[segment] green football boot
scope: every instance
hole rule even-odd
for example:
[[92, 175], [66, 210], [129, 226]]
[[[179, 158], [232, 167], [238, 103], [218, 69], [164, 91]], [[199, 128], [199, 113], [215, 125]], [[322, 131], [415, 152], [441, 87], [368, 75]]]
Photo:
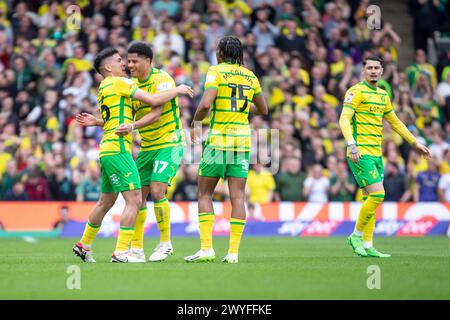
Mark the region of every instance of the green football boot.
[[367, 257], [368, 255], [365, 249], [364, 248], [363, 243], [362, 236], [358, 236], [352, 233], [347, 239], [347, 243], [351, 246], [355, 254], [359, 255], [357, 256]]
[[389, 254], [382, 253], [378, 251], [378, 250], [373, 247], [369, 248], [366, 248], [365, 250], [367, 254], [368, 257], [386, 258], [388, 258], [392, 256]]
[[211, 248], [212, 249], [202, 250], [202, 249], [193, 255], [184, 257], [184, 260], [189, 263], [203, 263], [214, 262], [215, 258], [215, 253], [213, 249]]

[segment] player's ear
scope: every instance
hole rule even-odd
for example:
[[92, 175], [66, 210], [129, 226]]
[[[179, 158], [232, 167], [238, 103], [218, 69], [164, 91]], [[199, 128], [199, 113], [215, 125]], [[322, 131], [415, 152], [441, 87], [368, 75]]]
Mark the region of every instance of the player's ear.
[[109, 63], [105, 63], [103, 66], [103, 69], [108, 72], [111, 72], [111, 65]]

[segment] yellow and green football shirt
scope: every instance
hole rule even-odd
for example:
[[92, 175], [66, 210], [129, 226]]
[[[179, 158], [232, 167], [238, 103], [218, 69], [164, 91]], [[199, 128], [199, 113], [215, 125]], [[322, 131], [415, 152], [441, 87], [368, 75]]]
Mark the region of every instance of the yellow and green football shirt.
[[[414, 142], [415, 138], [406, 128], [397, 117], [392, 107], [390, 99], [386, 91], [377, 87], [376, 89], [372, 88], [366, 81], [362, 81], [353, 86], [347, 91], [344, 99], [342, 115], [350, 117], [351, 133], [357, 145], [361, 155], [382, 156], [382, 145], [383, 137], [382, 133], [383, 127], [383, 118], [387, 120], [396, 131], [410, 143]], [[347, 135], [343, 127], [344, 137], [348, 140]]]
[[215, 66], [211, 66], [208, 71], [205, 83], [205, 90], [212, 89], [217, 91], [217, 95], [212, 105], [210, 127], [206, 145], [214, 149], [229, 151], [249, 152], [251, 148], [251, 135], [248, 118], [251, 103], [254, 97], [262, 93], [260, 84], [253, 72], [244, 67], [237, 64], [222, 63]]
[[98, 101], [104, 125], [103, 124], [104, 134], [100, 144], [100, 157], [122, 153], [126, 152], [131, 153], [132, 135], [120, 136], [116, 135], [114, 131], [121, 124], [133, 122], [132, 97], [138, 88], [132, 80], [122, 77], [106, 77], [100, 84], [98, 95]]
[[[177, 97], [164, 104], [161, 116], [159, 120], [149, 125], [139, 129], [139, 133], [141, 137], [141, 151], [147, 151], [170, 147], [182, 146], [186, 146], [185, 136], [180, 118], [180, 111], [178, 105], [178, 100]], [[136, 85], [141, 89], [152, 94], [171, 89], [176, 87], [175, 81], [167, 72], [153, 67], [150, 72], [149, 76], [146, 80], [141, 82], [138, 78], [133, 78]], [[136, 120], [140, 119], [151, 111], [151, 106], [134, 99], [133, 104]]]

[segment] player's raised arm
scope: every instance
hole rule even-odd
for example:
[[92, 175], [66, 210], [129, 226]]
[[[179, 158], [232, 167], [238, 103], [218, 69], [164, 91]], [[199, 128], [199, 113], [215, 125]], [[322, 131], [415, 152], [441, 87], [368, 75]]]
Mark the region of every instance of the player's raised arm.
[[187, 95], [193, 98], [193, 90], [188, 86], [183, 84], [171, 89], [167, 90], [163, 92], [155, 94], [150, 94], [138, 88], [134, 93], [133, 98], [140, 101], [152, 106], [152, 111], [147, 114], [139, 120], [132, 123], [125, 124], [121, 124], [117, 129], [116, 127], [115, 133], [120, 136], [126, 135], [130, 133], [135, 129], [139, 129], [146, 126], [159, 120], [162, 113], [163, 105], [175, 97], [179, 95]]
[[154, 94], [150, 94], [138, 88], [134, 93], [133, 98], [143, 102], [151, 106], [159, 106], [163, 105], [167, 102], [179, 95], [187, 95], [192, 98], [193, 96], [193, 89], [183, 84], [172, 89], [166, 90], [166, 91]]

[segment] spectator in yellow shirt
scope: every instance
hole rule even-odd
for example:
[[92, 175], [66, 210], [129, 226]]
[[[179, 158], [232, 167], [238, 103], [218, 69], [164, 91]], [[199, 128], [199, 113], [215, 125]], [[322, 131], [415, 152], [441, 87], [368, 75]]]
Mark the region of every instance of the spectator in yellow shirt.
[[74, 48], [74, 57], [73, 57], [66, 59], [63, 65], [62, 69], [65, 70], [70, 63], [74, 64], [76, 72], [85, 71], [90, 71], [92, 67], [92, 65], [90, 61], [84, 58], [85, 54], [84, 48], [80, 45], [79, 45]]
[[271, 201], [276, 186], [274, 178], [271, 172], [266, 169], [263, 165], [258, 163], [252, 166], [254, 167], [249, 171], [247, 183], [249, 190], [250, 195], [249, 202], [253, 204], [258, 203], [266, 203]]
[[326, 88], [322, 85], [316, 85], [313, 90], [314, 99], [320, 101], [326, 102], [328, 104], [332, 107], [335, 108], [339, 105], [339, 101], [337, 98], [330, 94], [326, 92]]
[[412, 87], [418, 80], [421, 74], [424, 73], [427, 75], [427, 78], [433, 89], [437, 87], [437, 78], [436, 71], [433, 65], [427, 62], [425, 50], [421, 49], [416, 49], [415, 62], [406, 69], [406, 73], [408, 78], [409, 84]]
[[0, 180], [5, 170], [6, 172], [8, 162], [13, 159], [11, 153], [5, 151], [4, 141], [2, 140], [0, 140]]

